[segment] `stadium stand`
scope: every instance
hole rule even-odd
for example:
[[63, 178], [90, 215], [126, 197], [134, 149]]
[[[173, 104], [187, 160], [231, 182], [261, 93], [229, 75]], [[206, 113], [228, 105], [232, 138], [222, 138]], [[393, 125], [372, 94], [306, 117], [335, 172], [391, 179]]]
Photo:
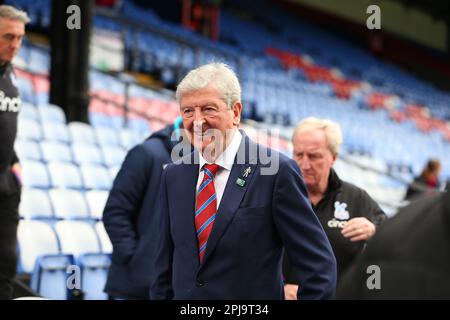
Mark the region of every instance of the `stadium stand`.
[[[124, 1], [115, 17], [96, 15], [93, 24], [98, 30], [123, 31], [124, 36], [126, 64], [135, 72], [160, 73], [162, 85], [170, 86], [187, 69], [212, 60], [226, 61], [240, 74], [243, 90], [245, 128], [250, 137], [276, 148], [290, 156], [292, 147], [289, 141], [293, 127], [299, 120], [309, 116], [331, 119], [341, 124], [345, 135], [342, 156], [335, 162], [335, 169], [342, 178], [364, 188], [391, 217], [401, 204], [407, 186], [431, 156], [443, 162], [442, 181], [450, 180], [450, 126], [445, 122], [450, 120], [450, 95], [312, 26], [274, 10], [257, 9], [265, 20], [282, 27], [276, 35], [256, 20], [245, 20], [232, 12], [224, 10], [221, 17], [221, 41], [214, 42], [185, 29], [180, 25], [162, 20], [154, 11], [141, 9], [130, 1]], [[127, 151], [178, 115], [178, 107], [171, 92], [156, 90], [124, 82], [122, 78], [90, 69], [90, 91], [89, 124], [72, 122], [67, 124], [63, 109], [49, 103], [49, 48], [26, 42], [16, 60], [19, 89], [24, 102], [21, 110], [16, 148], [24, 169], [24, 187], [19, 232], [20, 272], [31, 275], [31, 287], [46, 298], [67, 299], [71, 295], [66, 291], [67, 266], [78, 263], [83, 274], [82, 287], [86, 299], [108, 299], [102, 290], [110, 260], [111, 244], [101, 221], [102, 212], [113, 180]], [[6, 1], [26, 9], [32, 19], [32, 24], [47, 29], [50, 23], [50, 1], [31, 1]], [[241, 5], [252, 8], [254, 1], [242, 1]]]

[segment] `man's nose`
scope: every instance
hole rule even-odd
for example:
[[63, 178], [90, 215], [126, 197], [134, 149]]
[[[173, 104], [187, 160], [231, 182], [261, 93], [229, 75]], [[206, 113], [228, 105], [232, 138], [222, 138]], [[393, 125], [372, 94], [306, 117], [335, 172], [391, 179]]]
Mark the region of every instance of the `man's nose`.
[[15, 50], [18, 50], [20, 48], [21, 44], [21, 40], [19, 39], [14, 39], [11, 43], [11, 48]]
[[194, 131], [202, 131], [203, 126], [204, 122], [204, 119], [202, 118], [198, 118], [200, 119], [195, 119], [194, 122]]
[[309, 158], [308, 160], [306, 157], [303, 157], [300, 161], [299, 159], [299, 164], [302, 171], [310, 169], [311, 165], [310, 164]]

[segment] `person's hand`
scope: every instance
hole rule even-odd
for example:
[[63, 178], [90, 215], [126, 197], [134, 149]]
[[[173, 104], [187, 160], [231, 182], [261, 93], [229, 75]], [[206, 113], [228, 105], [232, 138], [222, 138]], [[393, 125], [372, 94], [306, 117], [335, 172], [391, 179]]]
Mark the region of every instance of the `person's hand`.
[[22, 185], [23, 179], [22, 168], [20, 164], [18, 163], [16, 163], [12, 166], [11, 171], [12, 171], [19, 182], [20, 185]]
[[285, 300], [297, 300], [298, 285], [288, 284], [284, 285]]
[[375, 225], [366, 218], [364, 217], [357, 217], [348, 221], [344, 227], [341, 231], [344, 237], [348, 238], [352, 242], [369, 240], [375, 233], [376, 229]]

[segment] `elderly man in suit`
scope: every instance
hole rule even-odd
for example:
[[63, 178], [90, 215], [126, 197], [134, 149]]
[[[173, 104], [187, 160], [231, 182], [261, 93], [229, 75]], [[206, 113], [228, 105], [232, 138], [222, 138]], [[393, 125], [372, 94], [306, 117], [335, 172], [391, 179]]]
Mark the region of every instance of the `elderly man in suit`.
[[298, 167], [294, 161], [274, 151], [256, 144], [238, 129], [242, 110], [240, 84], [234, 72], [224, 63], [211, 63], [190, 71], [177, 88], [177, 97], [187, 136], [196, 150], [180, 161], [170, 165], [164, 170], [161, 183], [160, 238], [158, 255], [155, 264], [155, 275], [150, 288], [151, 299], [284, 299], [282, 268], [283, 249], [286, 251], [300, 282], [299, 299], [328, 299], [334, 296], [336, 277], [336, 262], [329, 242], [309, 202], [305, 186]]

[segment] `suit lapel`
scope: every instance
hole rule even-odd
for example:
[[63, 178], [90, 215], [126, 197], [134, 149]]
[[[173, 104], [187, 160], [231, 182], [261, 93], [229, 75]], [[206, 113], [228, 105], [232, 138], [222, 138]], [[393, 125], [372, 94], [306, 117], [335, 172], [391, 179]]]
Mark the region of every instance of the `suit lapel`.
[[176, 201], [178, 209], [176, 211], [181, 213], [179, 218], [181, 229], [185, 231], [188, 247], [194, 257], [198, 257], [198, 249], [194, 217], [195, 207], [196, 191], [199, 169], [198, 162], [190, 162], [193, 164], [184, 164], [185, 168], [181, 178], [177, 180], [177, 186]]
[[[250, 184], [256, 170], [257, 165], [253, 158], [249, 159], [247, 151], [244, 164], [237, 164], [239, 157], [235, 157], [235, 162], [230, 173], [217, 213], [213, 228], [209, 237], [202, 266], [207, 262], [208, 258], [213, 252], [226, 229], [232, 220]], [[242, 140], [238, 153], [244, 152], [248, 149], [249, 139], [244, 134]], [[245, 172], [250, 166], [250, 173], [245, 177]], [[242, 181], [246, 182], [242, 186]]]

